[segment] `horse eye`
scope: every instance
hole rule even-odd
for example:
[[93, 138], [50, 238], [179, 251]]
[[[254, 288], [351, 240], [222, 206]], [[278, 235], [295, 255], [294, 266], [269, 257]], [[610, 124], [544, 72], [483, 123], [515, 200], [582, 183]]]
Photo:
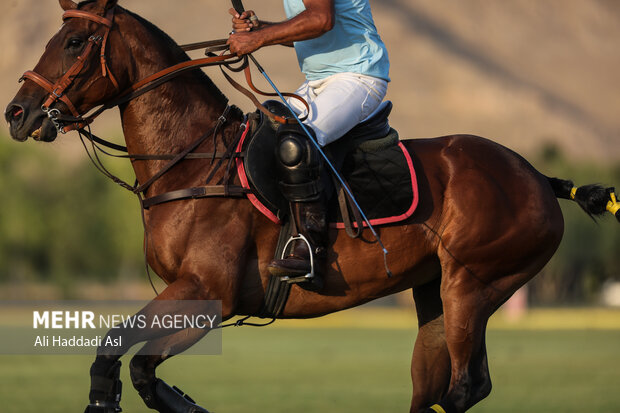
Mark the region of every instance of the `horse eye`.
[[83, 40], [79, 38], [70, 38], [68, 42], [66, 48], [71, 49], [77, 49], [81, 48], [83, 44]]

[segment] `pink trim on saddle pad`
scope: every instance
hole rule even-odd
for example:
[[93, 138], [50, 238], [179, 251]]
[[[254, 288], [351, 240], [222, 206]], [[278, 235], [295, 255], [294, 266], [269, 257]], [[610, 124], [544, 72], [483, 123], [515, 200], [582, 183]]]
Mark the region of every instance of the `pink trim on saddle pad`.
[[[404, 213], [400, 215], [388, 217], [372, 219], [370, 221], [371, 225], [376, 226], [390, 224], [402, 221], [410, 217], [414, 212], [417, 207], [419, 201], [417, 180], [411, 157], [409, 153], [403, 144], [400, 141], [398, 144], [406, 160], [410, 174], [412, 189], [412, 201], [408, 210]], [[346, 228], [343, 222], [329, 224], [331, 226], [340, 229]], [[358, 227], [357, 223], [354, 221], [353, 226]], [[365, 221], [362, 226], [367, 227], [367, 223]]]
[[[395, 216], [373, 219], [370, 220], [371, 225], [375, 226], [395, 223], [409, 218], [413, 213], [417, 207], [418, 203], [418, 188], [416, 176], [412, 161], [410, 155], [402, 143], [400, 141], [398, 144], [406, 160], [408, 168], [410, 173], [412, 189], [412, 201], [409, 208], [405, 213]], [[247, 196], [251, 203], [263, 214], [274, 223], [279, 224], [281, 223], [280, 219], [253, 194], [248, 192]], [[236, 158], [236, 163], [237, 171], [242, 187], [246, 189], [251, 190], [242, 158]], [[238, 153], [242, 151], [243, 145], [249, 131], [249, 122], [248, 122], [236, 149]], [[340, 222], [330, 224], [331, 227], [335, 227], [339, 229], [345, 229], [344, 223]], [[357, 228], [357, 223], [352, 224]], [[365, 222], [363, 225], [368, 226]]]
[[[254, 194], [248, 192], [247, 196], [251, 203], [263, 214], [269, 219], [275, 223], [280, 224], [281, 222], [277, 216], [272, 213], [266, 206], [262, 204]], [[237, 172], [241, 182], [241, 184], [244, 189], [251, 190], [247, 177], [242, 159], [238, 157], [236, 159]], [[243, 144], [246, 137], [250, 129], [248, 120], [245, 126], [246, 126], [241, 138], [236, 149], [238, 153], [242, 151]]]

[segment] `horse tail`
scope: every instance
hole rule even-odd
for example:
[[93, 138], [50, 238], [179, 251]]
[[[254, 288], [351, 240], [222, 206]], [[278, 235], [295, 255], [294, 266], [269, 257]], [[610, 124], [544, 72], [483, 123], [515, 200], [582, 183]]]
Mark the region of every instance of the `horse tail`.
[[597, 184], [592, 184], [578, 187], [574, 187], [573, 181], [546, 177], [556, 196], [556, 197], [575, 201], [590, 217], [594, 219], [602, 215], [607, 211], [613, 214], [620, 223], [620, 204], [616, 198], [614, 187], [605, 188]]

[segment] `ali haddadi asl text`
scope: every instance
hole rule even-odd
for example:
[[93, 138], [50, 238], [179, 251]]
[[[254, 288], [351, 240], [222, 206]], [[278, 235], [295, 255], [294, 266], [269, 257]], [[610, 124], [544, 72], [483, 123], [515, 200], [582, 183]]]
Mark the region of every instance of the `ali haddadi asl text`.
[[[71, 329], [71, 333], [64, 335], [37, 335], [34, 340], [34, 348], [43, 348], [122, 347], [122, 336], [111, 336], [97, 335], [93, 337], [93, 333], [98, 335], [102, 329], [155, 329], [168, 329], [177, 331], [189, 328], [211, 329], [216, 325], [217, 315], [213, 314], [173, 314], [155, 315], [148, 318], [143, 313], [130, 316], [118, 314], [97, 315], [91, 311], [33, 311], [33, 329], [54, 330]], [[76, 330], [86, 330], [81, 334], [74, 334]]]
[[99, 347], [103, 345], [105, 347], [118, 347], [122, 346], [122, 337], [113, 338], [111, 337], [106, 337], [105, 343], [102, 343], [102, 336], [97, 336], [93, 338], [87, 338], [83, 336], [73, 336], [69, 338], [65, 338], [61, 336], [37, 336], [34, 343], [34, 347], [56, 347], [60, 348], [77, 347]]

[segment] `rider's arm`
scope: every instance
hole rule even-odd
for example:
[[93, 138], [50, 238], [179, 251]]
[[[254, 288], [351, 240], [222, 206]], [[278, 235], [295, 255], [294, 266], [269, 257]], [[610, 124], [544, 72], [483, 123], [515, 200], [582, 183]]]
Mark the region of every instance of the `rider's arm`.
[[[247, 10], [240, 14], [236, 10], [231, 8], [228, 12], [233, 16], [232, 20], [232, 24], [233, 32], [248, 32], [252, 30], [256, 30], [264, 28], [278, 23], [275, 22], [270, 22], [263, 20], [259, 19], [256, 14], [253, 10]], [[294, 45], [292, 41], [287, 43], [282, 43], [281, 45], [289, 47], [293, 47]]]
[[[335, 18], [334, 0], [304, 0], [305, 10], [291, 19], [280, 23], [272, 23], [261, 21], [252, 21], [248, 18], [254, 14], [247, 12], [240, 15], [233, 11], [233, 28], [235, 32], [229, 38], [228, 43], [232, 52], [240, 55], [250, 53], [264, 46], [279, 44], [291, 44], [296, 41], [306, 40], [318, 37], [332, 29]], [[253, 31], [247, 30], [257, 28]]]

